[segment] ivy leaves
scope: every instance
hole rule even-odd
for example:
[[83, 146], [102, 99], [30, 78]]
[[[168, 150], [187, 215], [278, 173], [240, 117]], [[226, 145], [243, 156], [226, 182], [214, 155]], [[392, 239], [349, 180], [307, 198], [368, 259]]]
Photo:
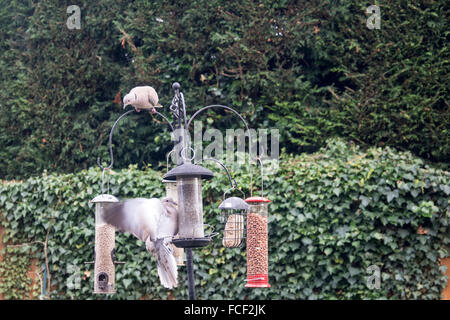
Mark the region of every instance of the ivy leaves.
[[[326, 147], [315, 154], [282, 158], [278, 175], [265, 177], [265, 195], [271, 199], [269, 207], [269, 280], [273, 288], [248, 291], [243, 284], [246, 277], [245, 247], [240, 249], [222, 248], [220, 236], [206, 247], [194, 251], [197, 295], [203, 299], [318, 299], [364, 299], [387, 298], [410, 299], [439, 299], [445, 283], [445, 277], [441, 272], [438, 260], [448, 254], [450, 213], [447, 193], [450, 183], [450, 173], [428, 167], [409, 153], [399, 153], [389, 148], [362, 150], [341, 140], [331, 140]], [[44, 173], [41, 177], [0, 186], [0, 211], [2, 215], [2, 226], [6, 228], [3, 242], [20, 243], [44, 240], [50, 227], [48, 246], [50, 271], [55, 288], [50, 297], [64, 299], [139, 299], [144, 297], [152, 299], [187, 298], [186, 275], [182, 266], [179, 270], [179, 287], [172, 291], [165, 290], [159, 283], [154, 260], [145, 250], [144, 244], [128, 234], [116, 232], [116, 257], [127, 264], [116, 266], [116, 294], [108, 297], [93, 295], [93, 269], [83, 262], [93, 260], [94, 230], [94, 206], [88, 202], [100, 191], [101, 171], [92, 168], [73, 174], [61, 175]], [[126, 169], [110, 172], [111, 193], [121, 198], [162, 196], [164, 192], [160, 173], [149, 169], [141, 171], [134, 165]], [[217, 174], [215, 178], [203, 184], [204, 222], [214, 227], [215, 231], [222, 232], [224, 226], [219, 223], [220, 212], [217, 207], [228, 184], [226, 176]], [[367, 274], [366, 269], [371, 265], [381, 266], [382, 281], [380, 290], [373, 290], [366, 287]], [[79, 266], [81, 277], [79, 289], [66, 290], [67, 265]], [[245, 193], [249, 194], [249, 177], [246, 166], [236, 166], [233, 175]], [[22, 291], [13, 289], [12, 282], [0, 280], [0, 290], [21, 296]], [[16, 272], [0, 279], [21, 279], [25, 288], [27, 281], [20, 274], [27, 265], [23, 263]], [[34, 254], [43, 264], [45, 260], [40, 245]], [[6, 274], [5, 263], [0, 264], [0, 273]], [[21, 258], [17, 260], [8, 262], [14, 266]], [[213, 164], [204, 164], [217, 171]]]

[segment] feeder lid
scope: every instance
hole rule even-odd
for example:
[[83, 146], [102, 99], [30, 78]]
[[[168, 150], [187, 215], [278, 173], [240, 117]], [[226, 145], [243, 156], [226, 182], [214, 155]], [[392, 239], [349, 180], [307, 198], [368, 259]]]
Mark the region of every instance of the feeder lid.
[[244, 200], [238, 197], [231, 197], [226, 199], [219, 205], [219, 209], [224, 210], [248, 210], [249, 206]]
[[107, 202], [119, 202], [119, 201], [115, 196], [107, 194], [102, 194], [95, 197], [95, 198], [91, 200], [92, 203]]
[[246, 199], [245, 202], [250, 203], [268, 203], [272, 202], [268, 199], [264, 197], [254, 196], [256, 197], [251, 197]]
[[188, 177], [201, 176], [202, 179], [210, 179], [214, 177], [214, 175], [212, 171], [201, 166], [192, 164], [190, 163], [185, 163], [183, 164], [178, 166], [174, 168], [164, 175], [162, 179], [167, 180], [173, 181], [177, 179], [177, 177]]

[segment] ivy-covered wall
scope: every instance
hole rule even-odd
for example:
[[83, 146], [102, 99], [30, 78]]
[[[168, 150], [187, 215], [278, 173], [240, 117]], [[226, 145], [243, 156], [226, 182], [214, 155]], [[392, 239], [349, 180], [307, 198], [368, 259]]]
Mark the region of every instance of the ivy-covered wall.
[[[194, 257], [197, 292], [200, 299], [346, 299], [350, 298], [439, 299], [446, 283], [445, 273], [438, 260], [448, 255], [450, 210], [450, 173], [429, 167], [409, 153], [398, 153], [389, 148], [371, 148], [365, 151], [340, 140], [334, 140], [315, 154], [296, 157], [282, 157], [280, 164], [280, 173], [275, 176], [267, 176], [265, 182], [265, 195], [271, 199], [269, 226], [269, 277], [272, 287], [267, 289], [244, 289], [246, 274], [245, 249], [224, 249], [218, 237], [207, 247], [194, 250]], [[101, 171], [92, 168], [73, 174], [59, 175], [46, 173], [39, 177], [0, 186], [0, 207], [2, 226], [6, 229], [2, 240], [9, 245], [31, 243], [14, 249], [35, 253], [27, 257], [37, 257], [40, 265], [48, 264], [52, 288], [48, 298], [75, 299], [136, 299], [144, 297], [151, 299], [187, 299], [187, 280], [185, 267], [180, 268], [178, 288], [172, 291], [164, 289], [159, 283], [154, 258], [146, 252], [144, 244], [129, 234], [116, 233], [117, 259], [128, 263], [116, 267], [116, 294], [109, 297], [93, 294], [93, 267], [83, 263], [93, 260], [94, 232], [94, 207], [88, 202], [100, 192]], [[151, 169], [139, 170], [134, 166], [110, 174], [110, 193], [122, 198], [137, 197], [161, 197], [164, 192], [160, 174]], [[29, 281], [23, 274], [27, 264], [21, 258], [25, 253], [11, 252], [3, 248], [4, 259], [0, 264], [0, 293], [10, 299], [22, 295]], [[204, 185], [204, 205], [205, 222], [220, 230], [218, 206], [228, 181], [218, 167], [210, 166], [218, 175]], [[368, 289], [367, 284], [367, 267], [377, 265], [381, 271], [381, 289]], [[234, 171], [234, 176], [248, 196], [249, 176], [245, 166]], [[80, 281], [78, 288], [69, 285], [76, 282], [77, 276]]]

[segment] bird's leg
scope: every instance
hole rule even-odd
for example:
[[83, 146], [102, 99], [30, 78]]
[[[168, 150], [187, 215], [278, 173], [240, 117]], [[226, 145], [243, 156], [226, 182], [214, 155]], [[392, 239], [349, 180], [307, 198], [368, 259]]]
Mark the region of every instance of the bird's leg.
[[157, 112], [155, 108], [154, 107], [151, 109], [151, 113], [154, 114]]
[[140, 112], [141, 110], [139, 108], [135, 108], [136, 110], [136, 112]]

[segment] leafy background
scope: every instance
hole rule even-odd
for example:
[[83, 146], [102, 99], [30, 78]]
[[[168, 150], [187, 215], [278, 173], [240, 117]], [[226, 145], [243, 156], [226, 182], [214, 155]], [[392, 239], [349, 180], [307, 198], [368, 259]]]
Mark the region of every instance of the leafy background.
[[[448, 10], [446, 1], [316, 1], [216, 1], [76, 1], [81, 9], [81, 30], [69, 30], [66, 26], [70, 1], [11, 0], [0, 5], [0, 178], [8, 180], [0, 188], [0, 214], [4, 245], [0, 265], [0, 294], [7, 298], [39, 297], [41, 286], [28, 277], [33, 264], [39, 277], [44, 278], [43, 265], [48, 265], [51, 285], [45, 298], [79, 299], [84, 298], [186, 298], [185, 286], [169, 292], [159, 286], [153, 260], [135, 239], [122, 233], [117, 235], [118, 258], [128, 263], [117, 267], [117, 294], [111, 297], [92, 296], [92, 277], [83, 262], [93, 260], [93, 207], [88, 201], [100, 192], [100, 171], [94, 167], [97, 156], [107, 161], [107, 140], [110, 127], [122, 112], [121, 99], [135, 85], [150, 84], [157, 89], [166, 114], [173, 94], [172, 82], [181, 82], [189, 113], [207, 104], [218, 103], [232, 106], [244, 116], [251, 128], [276, 128], [280, 130], [281, 168], [278, 174], [266, 178], [266, 190], [272, 201], [270, 208], [270, 289], [244, 290], [245, 250], [221, 248], [219, 239], [206, 248], [195, 251], [196, 282], [201, 299], [262, 298], [361, 298], [438, 299], [446, 280], [438, 261], [448, 254], [449, 134], [448, 75], [449, 67]], [[169, 134], [161, 134], [161, 119], [145, 114], [127, 116], [118, 127], [114, 135], [115, 174], [111, 175], [111, 193], [121, 197], [163, 195], [160, 179], [171, 144]], [[220, 229], [217, 208], [227, 181], [220, 175], [204, 185], [205, 220]], [[207, 113], [207, 126], [224, 129], [241, 127], [232, 114], [220, 111]], [[382, 289], [367, 290], [365, 269], [373, 263], [382, 269]], [[381, 8], [381, 30], [371, 30], [366, 27], [366, 6], [376, 3]], [[81, 267], [81, 290], [72, 290], [67, 287], [69, 265]], [[246, 167], [232, 170], [248, 195], [249, 175]], [[183, 267], [180, 273], [180, 284], [187, 283]]]
[[[218, 1], [180, 1], [174, 2], [140, 0], [132, 1], [76, 1], [81, 10], [81, 30], [69, 30], [66, 26], [68, 1], [11, 0], [0, 7], [0, 81], [2, 89], [0, 93], [0, 178], [9, 179], [39, 175], [44, 169], [66, 173], [94, 167], [97, 156], [107, 158], [107, 132], [121, 112], [120, 98], [136, 85], [150, 84], [156, 88], [167, 113], [172, 96], [171, 85], [175, 80], [181, 83], [190, 114], [202, 106], [213, 103], [229, 104], [243, 114], [253, 128], [279, 128], [281, 133], [281, 143], [287, 154], [318, 151], [329, 137], [340, 136], [348, 138], [364, 146], [393, 146], [413, 153], [448, 169], [449, 149], [449, 129], [448, 81], [449, 65], [448, 12], [445, 1], [377, 1], [382, 13], [380, 30], [371, 30], [366, 27], [366, 1], [260, 1], [243, 0], [236, 3]], [[116, 168], [126, 168], [131, 162], [143, 167], [150, 162], [155, 168], [163, 161], [171, 146], [157, 128], [159, 119], [140, 116], [118, 128], [115, 142]], [[216, 129], [239, 127], [228, 112], [210, 113]]]
[[[269, 276], [271, 289], [244, 289], [246, 274], [245, 249], [222, 248], [220, 236], [205, 248], [194, 250], [195, 275], [198, 299], [439, 299], [447, 280], [438, 259], [445, 257], [450, 243], [449, 216], [450, 173], [430, 167], [408, 152], [397, 152], [390, 148], [371, 148], [365, 151], [342, 140], [333, 140], [315, 154], [282, 159], [279, 175], [266, 180], [265, 193], [272, 201], [269, 208]], [[48, 234], [48, 262], [52, 285], [49, 297], [61, 299], [187, 299], [186, 267], [179, 268], [179, 287], [174, 290], [164, 289], [159, 283], [155, 260], [146, 251], [143, 243], [129, 234], [116, 233], [117, 259], [127, 263], [116, 267], [116, 294], [109, 296], [93, 295], [93, 268], [83, 263], [93, 259], [94, 233], [94, 206], [88, 202], [100, 192], [101, 170], [91, 168], [74, 174], [61, 175], [46, 173], [37, 178], [30, 178], [20, 183], [6, 184], [0, 188], [0, 206], [6, 231], [3, 239], [11, 245], [36, 241], [44, 242]], [[143, 171], [131, 166], [127, 169], [115, 171], [110, 176], [111, 193], [121, 198], [135, 197], [162, 196], [164, 191], [160, 173], [149, 168]], [[217, 208], [228, 182], [218, 167], [210, 166], [218, 175], [204, 184], [205, 223], [213, 225], [217, 232], [225, 228], [219, 221], [220, 212]], [[8, 277], [10, 283], [0, 285], [0, 292], [18, 298], [24, 292], [14, 283], [22, 283], [23, 274], [18, 270]], [[377, 265], [381, 271], [381, 288], [377, 290], [366, 287], [369, 265]], [[244, 192], [248, 195], [249, 175], [246, 166], [233, 173]], [[31, 250], [42, 265], [46, 263], [41, 244], [31, 244], [14, 250]], [[68, 265], [80, 267], [80, 289], [70, 289], [67, 280], [75, 278]], [[0, 263], [0, 276], [2, 280], [8, 269], [8, 257], [17, 255], [5, 248], [6, 259]], [[39, 296], [39, 286], [33, 292]]]

